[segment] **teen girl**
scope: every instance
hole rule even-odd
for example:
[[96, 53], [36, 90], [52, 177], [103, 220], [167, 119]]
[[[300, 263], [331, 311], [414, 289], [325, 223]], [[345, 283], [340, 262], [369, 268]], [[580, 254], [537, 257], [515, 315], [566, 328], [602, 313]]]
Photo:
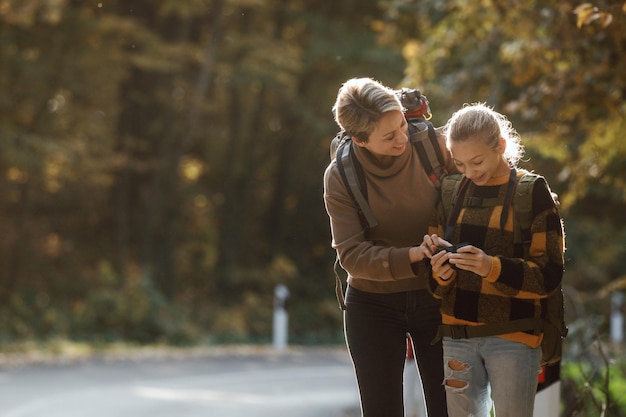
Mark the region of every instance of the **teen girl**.
[[431, 257], [432, 273], [429, 289], [441, 301], [442, 324], [439, 335], [443, 337], [445, 384], [447, 395], [448, 412], [451, 417], [489, 417], [493, 406], [496, 417], [532, 417], [541, 357], [540, 345], [542, 334], [531, 329], [507, 330], [507, 323], [542, 317], [542, 300], [558, 287], [562, 279], [564, 260], [564, 236], [561, 218], [549, 187], [542, 177], [538, 177], [528, 198], [532, 199], [532, 217], [530, 245], [525, 256], [523, 246], [515, 243], [513, 204], [519, 196], [513, 198], [519, 177], [525, 172], [516, 165], [522, 153], [519, 136], [505, 117], [481, 103], [464, 107], [453, 115], [446, 126], [447, 144], [456, 167], [465, 177], [458, 188], [454, 207], [448, 209], [441, 204], [431, 227], [432, 234], [423, 239], [434, 254], [437, 248], [465, 242], [470, 243], [454, 252], [442, 251]]

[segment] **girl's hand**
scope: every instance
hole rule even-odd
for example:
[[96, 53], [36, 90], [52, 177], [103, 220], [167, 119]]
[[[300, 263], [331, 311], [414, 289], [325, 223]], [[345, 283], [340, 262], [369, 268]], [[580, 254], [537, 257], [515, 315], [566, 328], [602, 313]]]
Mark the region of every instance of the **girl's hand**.
[[450, 257], [450, 253], [442, 250], [432, 256], [431, 260], [431, 264], [432, 270], [441, 280], [446, 281], [452, 279], [455, 275], [455, 271], [449, 262]]
[[474, 246], [468, 245], [458, 249], [456, 253], [449, 253], [449, 263], [459, 269], [470, 271], [484, 278], [490, 273], [492, 265], [492, 257], [488, 255], [480, 249]]
[[443, 280], [446, 281], [454, 277], [455, 273], [454, 269], [449, 265], [449, 253], [445, 251], [439, 251], [439, 248], [453, 246], [448, 242], [436, 234], [432, 234], [432, 235], [424, 237], [424, 243], [428, 244], [433, 254], [431, 258], [431, 265], [433, 272]]

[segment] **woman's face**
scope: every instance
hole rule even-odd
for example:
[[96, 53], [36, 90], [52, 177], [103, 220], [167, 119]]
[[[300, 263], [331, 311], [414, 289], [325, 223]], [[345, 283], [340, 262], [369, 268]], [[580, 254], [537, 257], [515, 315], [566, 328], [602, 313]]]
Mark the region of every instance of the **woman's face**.
[[384, 113], [379, 120], [369, 138], [368, 142], [364, 142], [354, 141], [357, 145], [365, 148], [380, 159], [389, 156], [399, 156], [405, 151], [408, 144], [408, 127], [404, 114], [400, 111], [397, 110]]
[[450, 149], [454, 163], [461, 173], [471, 180], [477, 185], [485, 185], [492, 178], [509, 174], [509, 168], [508, 164], [503, 156], [506, 148], [506, 141], [502, 138], [499, 139], [495, 148], [487, 145], [487, 141], [479, 137], [472, 137], [463, 141], [450, 143]]

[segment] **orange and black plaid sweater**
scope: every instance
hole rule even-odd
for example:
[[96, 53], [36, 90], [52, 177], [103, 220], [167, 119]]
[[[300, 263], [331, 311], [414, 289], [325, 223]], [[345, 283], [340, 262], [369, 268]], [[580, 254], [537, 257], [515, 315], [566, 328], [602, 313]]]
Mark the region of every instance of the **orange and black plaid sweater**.
[[[539, 178], [533, 187], [532, 208], [531, 240], [528, 259], [524, 259], [524, 247], [514, 244], [513, 227], [513, 210], [512, 205], [503, 231], [500, 227], [500, 218], [507, 190], [508, 176], [495, 178], [482, 187], [470, 183], [465, 195], [492, 202], [489, 207], [462, 207], [450, 243], [468, 242], [492, 256], [492, 268], [488, 276], [483, 278], [472, 272], [459, 270], [451, 280], [443, 281], [434, 273], [428, 286], [435, 297], [441, 299], [442, 323], [452, 325], [475, 325], [529, 318], [539, 318], [542, 314], [541, 301], [557, 288], [562, 279], [564, 268], [564, 233], [561, 218], [548, 185], [543, 178]], [[523, 331], [499, 336], [535, 347], [540, 346], [541, 337]], [[441, 203], [429, 227], [429, 232], [442, 236], [446, 221]], [[518, 170], [518, 177], [524, 173]]]

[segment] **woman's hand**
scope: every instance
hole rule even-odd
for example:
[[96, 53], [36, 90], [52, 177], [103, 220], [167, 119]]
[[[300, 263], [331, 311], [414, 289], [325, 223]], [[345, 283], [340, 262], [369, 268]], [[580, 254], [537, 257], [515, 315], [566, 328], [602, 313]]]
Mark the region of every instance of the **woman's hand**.
[[426, 235], [424, 236], [422, 245], [424, 245], [428, 247], [433, 255], [440, 249], [438, 248], [453, 246], [449, 242], [440, 237], [436, 233], [431, 235]]
[[414, 263], [419, 262], [427, 258], [431, 258], [432, 254], [428, 247], [427, 247], [422, 244], [419, 246], [414, 246], [409, 249], [409, 253], [410, 263]]
[[410, 262], [413, 263], [421, 261], [425, 259], [431, 259], [433, 252], [432, 242], [427, 234], [423, 239], [423, 242], [418, 246], [411, 247], [409, 251]]
[[437, 236], [436, 234], [431, 235], [424, 235], [422, 243], [418, 246], [411, 247], [409, 251], [410, 262], [413, 263], [421, 261], [425, 259], [431, 259], [434, 253], [437, 251], [439, 247], [446, 246], [451, 246], [451, 244]]
[[422, 243], [418, 246], [411, 247], [409, 251], [410, 262], [413, 263], [421, 261], [425, 259], [431, 259], [433, 255], [440, 247], [445, 246], [451, 246], [451, 244], [437, 236], [436, 233], [432, 235], [425, 235]]

